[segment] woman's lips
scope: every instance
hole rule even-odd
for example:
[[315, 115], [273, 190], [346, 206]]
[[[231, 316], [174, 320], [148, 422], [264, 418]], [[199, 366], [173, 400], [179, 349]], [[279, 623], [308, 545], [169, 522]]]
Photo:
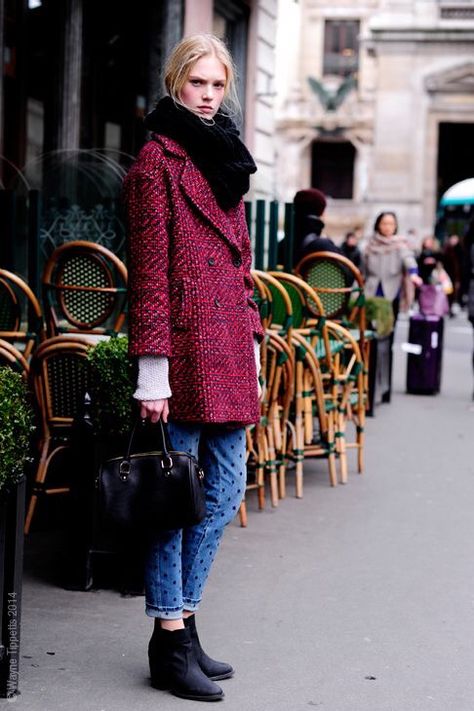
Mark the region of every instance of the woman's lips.
[[198, 109], [202, 111], [208, 112], [212, 112], [213, 110], [214, 109], [210, 106], [206, 106], [208, 105], [204, 106], [199, 106]]

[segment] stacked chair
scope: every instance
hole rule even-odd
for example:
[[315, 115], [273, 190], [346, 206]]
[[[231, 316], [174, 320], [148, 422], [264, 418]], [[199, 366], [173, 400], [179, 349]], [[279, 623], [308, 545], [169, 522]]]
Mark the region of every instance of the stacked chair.
[[[281, 271], [253, 271], [255, 294], [265, 334], [261, 347], [261, 376], [262, 390], [260, 422], [247, 429], [247, 464], [249, 475], [247, 491], [256, 490], [259, 509], [264, 508], [268, 493], [272, 507], [277, 507], [287, 493], [287, 475], [290, 468], [294, 470], [295, 497], [302, 498], [304, 488], [304, 461], [311, 456], [326, 461], [329, 485], [348, 482], [348, 449], [357, 449], [357, 471], [363, 472], [364, 431], [367, 396], [367, 368], [372, 334], [366, 329], [363, 278], [350, 261], [334, 253], [315, 253], [303, 258], [292, 274]], [[44, 496], [69, 493], [70, 487], [67, 477], [50, 476], [51, 465], [58, 455], [70, 446], [74, 422], [82, 407], [89, 377], [87, 354], [92, 342], [116, 336], [126, 325], [127, 269], [110, 250], [92, 243], [79, 241], [66, 244], [55, 250], [46, 264], [42, 279], [44, 316], [39, 302], [23, 280], [11, 272], [0, 270], [0, 363], [21, 372], [30, 385], [38, 415], [38, 455], [26, 517], [25, 532], [29, 532], [40, 499]], [[245, 500], [240, 509], [241, 526], [247, 526], [247, 510]]]
[[13, 371], [18, 372], [27, 380], [29, 371], [29, 365], [22, 352], [20, 351], [8, 341], [0, 339], [0, 367], [10, 367]]
[[43, 300], [46, 318], [48, 335], [53, 336], [64, 333], [86, 334], [98, 337], [108, 337], [117, 335], [123, 327], [126, 319], [127, 285], [127, 269], [121, 260], [109, 250], [100, 245], [85, 241], [74, 241], [58, 247], [52, 254], [45, 267], [42, 278]]
[[[299, 499], [303, 494], [304, 461], [309, 457], [325, 458], [331, 487], [348, 481], [348, 450], [355, 448], [357, 452], [357, 471], [363, 472], [364, 433], [367, 392], [367, 370], [371, 333], [366, 329], [363, 279], [359, 272], [349, 260], [330, 253], [318, 253], [309, 256], [299, 264], [294, 274], [278, 271], [253, 271], [255, 294], [266, 335], [261, 347], [263, 391], [260, 423], [248, 433], [249, 469], [257, 474], [251, 486], [259, 491], [259, 508], [264, 508], [266, 483], [270, 487], [270, 500], [274, 507], [286, 494], [286, 473], [290, 463], [294, 466], [295, 494]], [[241, 523], [246, 526], [245, 502], [241, 510]]]
[[50, 484], [46, 481], [50, 466], [58, 454], [70, 446], [74, 421], [81, 411], [88, 383], [88, 370], [87, 353], [91, 345], [81, 337], [67, 336], [69, 337], [56, 336], [43, 342], [33, 355], [30, 364], [30, 382], [36, 404], [40, 426], [38, 442], [39, 455], [25, 522], [25, 534], [29, 533], [39, 497], [69, 493], [70, 487], [67, 479]]
[[355, 341], [362, 358], [363, 378], [361, 395], [356, 385], [344, 406], [346, 411], [340, 419], [340, 426], [344, 428], [346, 420], [354, 421], [356, 435], [354, 441], [347, 441], [345, 435], [341, 435], [345, 446], [351, 448], [355, 447], [358, 451], [358, 471], [363, 472], [363, 457], [365, 412], [368, 408], [368, 379], [370, 352], [375, 333], [367, 329], [366, 324], [364, 281], [360, 272], [351, 261], [342, 255], [331, 252], [317, 252], [304, 257], [295, 268], [295, 272], [314, 289], [320, 298], [324, 308], [326, 318], [343, 326], [346, 330], [346, 338], [349, 333], [353, 350]]
[[127, 285], [127, 271], [125, 265], [109, 250], [100, 245], [83, 241], [74, 241], [57, 248], [46, 263], [42, 277], [43, 310], [38, 300], [25, 281], [14, 273], [0, 269], [0, 366], [5, 365], [23, 374], [30, 386], [38, 422], [36, 434], [38, 452], [31, 484], [24, 532], [29, 533], [38, 503], [43, 496], [65, 494], [70, 491], [69, 475], [63, 476], [62, 467], [55, 467], [54, 476], [50, 476], [51, 466], [61, 452], [70, 447], [75, 419], [81, 411], [88, 382], [87, 354], [91, 344], [100, 339], [114, 337], [123, 329], [126, 317]]
[[41, 306], [36, 297], [28, 285], [21, 277], [7, 270], [0, 269], [0, 338], [14, 345], [22, 354], [27, 362], [33, 351], [45, 337], [45, 333]]

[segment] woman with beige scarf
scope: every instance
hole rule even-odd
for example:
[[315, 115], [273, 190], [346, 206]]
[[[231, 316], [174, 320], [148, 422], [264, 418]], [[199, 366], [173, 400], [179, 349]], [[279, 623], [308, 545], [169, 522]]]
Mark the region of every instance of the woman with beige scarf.
[[418, 273], [417, 262], [405, 239], [397, 234], [398, 228], [396, 215], [392, 212], [383, 212], [375, 219], [373, 234], [366, 244], [363, 259], [363, 270], [366, 278], [365, 289], [366, 296], [381, 296], [389, 299], [392, 303], [395, 321], [397, 319], [404, 276], [407, 274], [410, 281], [417, 287], [422, 283]]

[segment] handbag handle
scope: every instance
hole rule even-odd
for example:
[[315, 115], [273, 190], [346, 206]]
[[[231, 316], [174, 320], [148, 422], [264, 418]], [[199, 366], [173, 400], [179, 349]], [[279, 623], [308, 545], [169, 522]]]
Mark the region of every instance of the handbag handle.
[[[166, 471], [172, 470], [173, 465], [173, 461], [170, 455], [171, 445], [168, 429], [161, 418], [158, 422], [158, 445], [163, 455], [161, 462], [162, 468]], [[130, 472], [130, 460], [133, 444], [139, 422], [140, 423], [144, 421], [139, 415], [135, 420], [130, 435], [125, 456], [121, 462], [119, 468], [119, 472], [122, 480], [126, 480]]]

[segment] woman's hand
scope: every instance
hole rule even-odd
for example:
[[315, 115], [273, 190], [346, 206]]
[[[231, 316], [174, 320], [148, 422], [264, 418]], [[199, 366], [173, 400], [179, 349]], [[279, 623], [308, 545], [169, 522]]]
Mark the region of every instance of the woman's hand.
[[168, 420], [169, 410], [168, 399], [159, 399], [157, 400], [152, 400], [140, 401], [140, 417], [143, 419], [149, 418], [152, 423], [157, 423], [161, 418], [165, 424]]
[[415, 286], [419, 287], [423, 284], [423, 280], [422, 279], [419, 275], [415, 274], [411, 274], [413, 275], [410, 275], [410, 279]]

